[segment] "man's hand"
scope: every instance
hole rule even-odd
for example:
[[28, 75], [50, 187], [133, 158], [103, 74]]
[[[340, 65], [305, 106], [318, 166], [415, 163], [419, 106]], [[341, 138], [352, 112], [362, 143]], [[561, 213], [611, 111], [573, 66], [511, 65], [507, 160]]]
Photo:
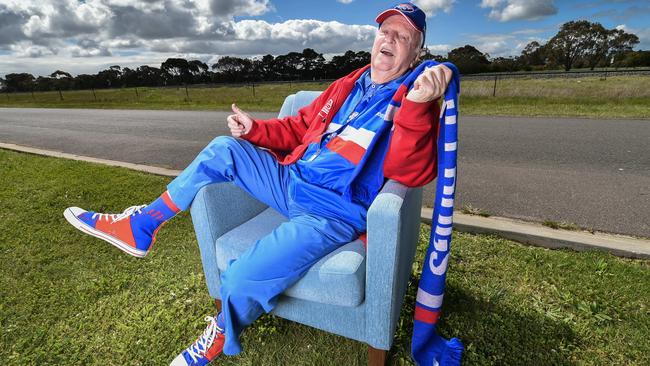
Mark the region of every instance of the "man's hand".
[[437, 66], [427, 68], [418, 76], [414, 83], [413, 87], [406, 96], [407, 99], [414, 102], [423, 103], [432, 101], [443, 95], [452, 76], [452, 71], [447, 67], [443, 65], [435, 65]]
[[249, 114], [244, 112], [240, 109], [233, 103], [231, 107], [234, 114], [227, 116], [227, 124], [230, 129], [231, 133], [233, 137], [240, 137], [250, 132], [253, 122], [253, 118]]

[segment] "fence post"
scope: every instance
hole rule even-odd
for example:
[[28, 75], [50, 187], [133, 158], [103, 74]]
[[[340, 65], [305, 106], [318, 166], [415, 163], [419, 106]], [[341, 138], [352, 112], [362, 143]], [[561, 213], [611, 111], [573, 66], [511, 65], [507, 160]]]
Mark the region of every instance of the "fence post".
[[91, 88], [94, 98], [95, 103], [97, 101], [97, 97], [96, 96], [94, 87], [92, 88]]
[[256, 97], [255, 90], [255, 84], [253, 83], [251, 84], [252, 86], [253, 99], [257, 98]]
[[496, 94], [496, 90], [498, 75], [495, 75], [494, 81], [493, 92], [493, 96], [494, 98]]
[[58, 89], [59, 94], [60, 96], [60, 100], [63, 101], [63, 98], [62, 93], [60, 89]]
[[33, 89], [32, 87], [31, 92], [32, 100], [35, 100], [34, 91], [33, 93]]
[[136, 100], [139, 101], [139, 96], [138, 91], [136, 86], [135, 88]]
[[187, 84], [185, 84], [185, 89], [186, 93], [187, 101], [190, 101], [190, 99], [188, 91]]

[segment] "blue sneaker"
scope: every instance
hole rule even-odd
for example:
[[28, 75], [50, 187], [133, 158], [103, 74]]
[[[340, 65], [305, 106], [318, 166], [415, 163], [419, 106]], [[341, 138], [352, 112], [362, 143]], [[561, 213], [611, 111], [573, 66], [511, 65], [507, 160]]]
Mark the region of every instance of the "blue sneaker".
[[209, 323], [203, 334], [191, 345], [180, 354], [171, 362], [170, 366], [203, 366], [208, 364], [216, 358], [222, 353], [225, 341], [224, 330], [218, 326], [216, 317], [206, 316], [205, 319]]
[[110, 214], [98, 213], [84, 210], [78, 207], [69, 207], [64, 212], [64, 216], [68, 222], [80, 231], [108, 242], [125, 252], [136, 257], [144, 257], [149, 251], [155, 241], [155, 236], [161, 225], [153, 226], [152, 221], [157, 221], [157, 216], [147, 213], [142, 210], [146, 205], [129, 207], [122, 214]]

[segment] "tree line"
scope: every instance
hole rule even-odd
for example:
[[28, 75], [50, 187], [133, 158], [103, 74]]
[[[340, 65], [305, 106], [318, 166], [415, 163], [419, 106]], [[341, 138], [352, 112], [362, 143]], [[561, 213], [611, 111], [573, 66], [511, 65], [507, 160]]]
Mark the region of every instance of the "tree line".
[[[188, 60], [181, 58], [167, 58], [159, 68], [144, 65], [133, 69], [116, 65], [95, 74], [81, 74], [74, 77], [66, 71], [58, 70], [46, 77], [40, 76], [36, 78], [28, 73], [17, 73], [7, 74], [4, 79], [0, 78], [0, 91], [15, 92], [150, 86], [166, 86], [211, 83], [228, 83], [299, 80], [326, 80], [339, 78], [370, 62], [370, 52], [349, 50], [341, 55], [337, 55], [327, 62], [323, 55], [308, 47], [300, 52], [290, 52], [284, 55], [249, 58], [226, 56], [209, 66], [200, 60]], [[423, 53], [422, 60], [450, 61], [457, 65], [463, 74], [563, 69], [569, 72], [572, 68], [629, 67], [650, 66], [650, 51], [632, 51], [633, 47], [640, 42], [637, 36], [620, 29], [607, 29], [598, 23], [581, 20], [564, 23], [557, 34], [544, 44], [534, 41], [525, 46], [518, 56], [493, 58], [470, 45], [453, 49], [446, 56], [433, 54], [425, 49]]]

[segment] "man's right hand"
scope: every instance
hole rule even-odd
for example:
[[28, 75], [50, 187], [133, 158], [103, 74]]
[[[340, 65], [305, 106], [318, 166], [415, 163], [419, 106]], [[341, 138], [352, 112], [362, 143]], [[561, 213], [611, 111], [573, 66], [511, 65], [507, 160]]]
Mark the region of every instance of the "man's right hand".
[[227, 117], [227, 124], [230, 129], [231, 133], [233, 137], [240, 137], [250, 132], [253, 122], [253, 118], [247, 113], [246, 113], [240, 109], [233, 103], [231, 107], [234, 114], [232, 114]]

